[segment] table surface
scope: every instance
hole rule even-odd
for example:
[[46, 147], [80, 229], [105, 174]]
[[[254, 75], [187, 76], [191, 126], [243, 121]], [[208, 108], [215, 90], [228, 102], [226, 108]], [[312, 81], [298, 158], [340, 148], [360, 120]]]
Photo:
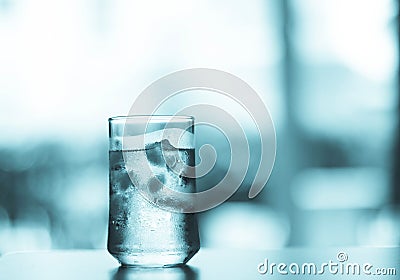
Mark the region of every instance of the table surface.
[[[123, 268], [104, 250], [77, 250], [9, 253], [0, 257], [0, 279], [27, 279], [31, 280], [40, 279], [94, 279], [99, 280], [164, 279], [194, 280], [213, 279], [400, 279], [400, 247], [380, 248], [287, 248], [279, 250], [228, 250], [202, 248], [187, 265], [182, 267], [150, 269]], [[357, 266], [360, 266], [360, 275], [353, 275], [353, 271], [357, 274]], [[376, 275], [380, 273], [393, 274], [394, 269], [397, 275]], [[363, 268], [372, 275], [365, 275]], [[316, 271], [314, 273], [313, 264], [315, 264]], [[279, 267], [280, 263], [284, 264]]]

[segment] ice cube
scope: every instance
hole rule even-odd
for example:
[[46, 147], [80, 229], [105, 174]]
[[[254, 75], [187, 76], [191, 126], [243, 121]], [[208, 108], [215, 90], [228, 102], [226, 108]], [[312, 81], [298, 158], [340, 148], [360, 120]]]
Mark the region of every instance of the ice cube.
[[152, 143], [148, 145], [146, 145], [146, 153], [147, 159], [150, 163], [154, 165], [159, 166], [163, 165], [164, 161], [163, 160], [163, 156], [162, 152], [161, 143], [159, 142], [155, 143]]
[[177, 148], [172, 145], [168, 139], [163, 139], [161, 142], [161, 146], [163, 151], [166, 150], [177, 150]]
[[155, 177], [153, 177], [148, 181], [147, 186], [148, 190], [151, 194], [155, 194], [162, 190], [164, 186], [165, 182], [165, 178], [163, 174], [160, 174]]

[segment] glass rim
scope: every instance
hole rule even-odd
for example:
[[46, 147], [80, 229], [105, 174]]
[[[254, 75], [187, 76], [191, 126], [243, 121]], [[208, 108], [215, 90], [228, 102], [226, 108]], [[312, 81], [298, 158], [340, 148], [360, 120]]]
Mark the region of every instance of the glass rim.
[[153, 121], [165, 121], [163, 122], [172, 121], [194, 121], [194, 117], [193, 116], [185, 115], [169, 115], [163, 114], [165, 115], [135, 115], [119, 116], [111, 117], [107, 120], [110, 122], [116, 121], [135, 120], [147, 120], [152, 122]]

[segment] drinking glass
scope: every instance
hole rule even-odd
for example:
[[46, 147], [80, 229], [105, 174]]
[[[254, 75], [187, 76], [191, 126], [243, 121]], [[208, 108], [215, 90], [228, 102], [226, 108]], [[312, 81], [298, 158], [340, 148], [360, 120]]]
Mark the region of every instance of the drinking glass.
[[[195, 158], [194, 141], [194, 118], [189, 116], [126, 116], [109, 118], [109, 204], [108, 251], [124, 266], [147, 266], [152, 267], [184, 265], [200, 248], [198, 229], [195, 213], [187, 213], [179, 211], [179, 201], [168, 197], [168, 190], [190, 193], [194, 193], [196, 189], [194, 174], [186, 171], [194, 169]], [[162, 207], [160, 205], [172, 207]]]

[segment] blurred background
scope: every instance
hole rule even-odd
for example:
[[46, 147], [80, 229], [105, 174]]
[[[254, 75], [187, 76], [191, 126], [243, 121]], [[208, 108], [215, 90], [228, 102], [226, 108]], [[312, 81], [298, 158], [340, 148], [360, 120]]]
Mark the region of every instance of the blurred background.
[[[147, 85], [166, 74], [187, 68], [202, 67], [220, 69], [242, 78], [258, 92], [269, 108], [277, 132], [277, 153], [275, 167], [266, 188], [253, 201], [247, 198], [246, 180], [241, 188], [226, 204], [199, 215], [202, 245], [206, 247], [231, 248], [280, 248], [290, 246], [331, 246], [400, 245], [400, 172], [398, 50], [399, 2], [395, 0], [290, 0], [218, 1], [38, 0], [0, 0], [0, 254], [17, 250], [83, 248], [106, 248], [108, 209], [108, 117], [127, 114], [135, 98]], [[230, 162], [222, 160], [216, 170], [222, 173]], [[203, 178], [199, 184], [212, 184], [216, 177]], [[198, 143], [207, 142], [203, 133], [197, 133]], [[217, 152], [223, 155], [224, 151], [215, 140]], [[242, 113], [232, 107], [232, 114], [240, 117]], [[252, 164], [249, 172], [256, 172]]]

